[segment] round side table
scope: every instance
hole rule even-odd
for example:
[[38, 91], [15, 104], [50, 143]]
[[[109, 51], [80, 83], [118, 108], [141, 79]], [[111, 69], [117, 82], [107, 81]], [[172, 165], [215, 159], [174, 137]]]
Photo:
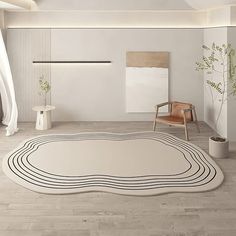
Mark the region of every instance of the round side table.
[[46, 106], [36, 106], [32, 108], [33, 110], [37, 112], [36, 128], [38, 130], [46, 130], [51, 128], [51, 111], [55, 109], [55, 106], [52, 106], [48, 105]]

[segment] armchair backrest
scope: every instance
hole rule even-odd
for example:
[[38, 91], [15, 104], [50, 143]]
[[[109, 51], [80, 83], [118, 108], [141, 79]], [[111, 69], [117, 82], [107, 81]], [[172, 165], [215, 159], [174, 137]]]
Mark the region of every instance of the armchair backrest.
[[[172, 102], [171, 105], [171, 116], [181, 118], [183, 118], [183, 115], [181, 111], [183, 109], [188, 109], [192, 108], [192, 104], [179, 102]], [[186, 119], [188, 121], [193, 121], [193, 116], [192, 111], [190, 111], [185, 113]]]

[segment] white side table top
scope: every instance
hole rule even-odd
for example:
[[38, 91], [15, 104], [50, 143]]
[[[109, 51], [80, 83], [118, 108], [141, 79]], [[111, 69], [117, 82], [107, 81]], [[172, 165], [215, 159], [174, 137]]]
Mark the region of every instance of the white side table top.
[[57, 107], [54, 106], [49, 105], [45, 106], [36, 106], [31, 109], [38, 112], [42, 111], [44, 112], [47, 111], [51, 111], [55, 109]]

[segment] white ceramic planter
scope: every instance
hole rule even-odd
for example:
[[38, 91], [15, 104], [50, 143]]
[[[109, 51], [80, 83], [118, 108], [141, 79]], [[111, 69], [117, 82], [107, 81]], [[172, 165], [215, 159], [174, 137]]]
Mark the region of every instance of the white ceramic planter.
[[212, 140], [212, 137], [210, 137], [209, 140], [209, 153], [212, 157], [217, 158], [227, 158], [229, 154], [229, 142], [230, 141], [226, 140], [223, 142], [216, 141]]

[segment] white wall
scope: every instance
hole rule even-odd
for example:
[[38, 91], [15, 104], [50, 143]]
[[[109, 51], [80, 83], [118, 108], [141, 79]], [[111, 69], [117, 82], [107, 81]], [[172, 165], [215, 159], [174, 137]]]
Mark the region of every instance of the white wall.
[[0, 10], [0, 29], [3, 29], [5, 24], [4, 21], [4, 14], [3, 10]]
[[35, 120], [35, 112], [32, 111], [32, 107], [36, 105], [42, 104], [43, 99], [39, 95], [39, 84], [38, 79], [43, 73], [50, 83], [50, 78], [51, 73], [50, 69], [50, 65], [39, 66], [37, 65], [33, 65], [32, 61], [39, 58], [43, 60], [47, 60], [50, 59], [51, 50], [50, 45], [50, 30], [23, 30], [7, 30], [7, 50], [8, 54], [13, 77], [15, 87], [16, 99], [18, 105], [19, 113], [19, 121], [31, 121]]
[[[235, 123], [236, 111], [236, 101], [235, 97], [232, 97], [226, 101], [224, 105], [217, 132], [222, 136], [227, 138], [231, 141], [236, 141], [236, 127]], [[210, 45], [214, 42], [219, 45], [230, 43], [232, 47], [236, 49], [236, 44], [235, 40], [236, 36], [236, 27], [224, 27], [220, 28], [204, 29], [204, 45]], [[212, 103], [210, 91], [206, 81], [210, 76], [204, 73], [204, 121], [214, 129], [214, 125], [213, 123], [219, 110], [219, 102], [215, 100], [215, 105], [212, 107]], [[217, 74], [215, 74], [213, 78], [217, 80]]]
[[[232, 141], [236, 141], [236, 126], [235, 122], [236, 114], [236, 96], [229, 98], [227, 105], [227, 116], [228, 130], [227, 128], [228, 135], [228, 139]], [[229, 27], [228, 30], [228, 43], [230, 43], [235, 50], [236, 48], [236, 40], [235, 42], [236, 36], [236, 27]], [[233, 62], [236, 63], [236, 61]]]
[[[219, 103], [215, 98], [214, 106], [211, 104], [213, 104], [210, 89], [206, 82], [209, 77], [210, 80], [211, 76], [211, 75], [204, 74], [204, 121], [213, 128], [214, 128], [214, 122], [217, 116], [219, 109]], [[221, 28], [204, 29], [204, 44], [208, 46], [211, 46], [214, 41], [217, 45], [227, 44], [227, 27], [223, 27]], [[219, 121], [218, 128], [217, 132], [224, 137], [227, 137], [227, 107], [227, 103], [225, 103], [223, 109], [222, 114]], [[214, 80], [216, 80], [221, 78], [217, 78], [217, 74], [214, 74]], [[216, 96], [216, 92], [214, 91], [213, 90], [213, 94], [214, 98]]]
[[[112, 60], [112, 65], [51, 65], [51, 73], [52, 90], [51, 95], [52, 103], [58, 107], [54, 114], [54, 120], [112, 120], [122, 121], [133, 120], [153, 120], [153, 114], [126, 114], [125, 109], [125, 59], [126, 51], [170, 51], [170, 96], [172, 100], [177, 100], [190, 102], [196, 105], [199, 119], [203, 120], [203, 82], [200, 74], [195, 72], [194, 68], [196, 59], [201, 57], [201, 48], [203, 37], [203, 30], [199, 29], [160, 29], [156, 30], [142, 29], [113, 29], [51, 29], [51, 49], [50, 54], [52, 60]], [[43, 52], [42, 36], [36, 37], [40, 30], [34, 29], [8, 29], [8, 50], [10, 57], [15, 83], [17, 83], [16, 90], [19, 108], [23, 107], [24, 112], [28, 117], [22, 114], [20, 116], [20, 120], [34, 120], [35, 115], [31, 110], [33, 103], [39, 101], [36, 87], [32, 88], [28, 85], [31, 80], [38, 81], [34, 76], [39, 76], [40, 70], [40, 65], [37, 69], [38, 73], [28, 73], [35, 70], [32, 64], [32, 58], [36, 58], [35, 53], [29, 40], [33, 40], [29, 33], [34, 31], [34, 45], [40, 48], [35, 51]], [[19, 38], [15, 35], [19, 35], [28, 42], [23, 48], [18, 46]], [[24, 63], [21, 55], [31, 54]], [[30, 93], [26, 92], [31, 89]], [[25, 100], [28, 101], [26, 106]]]

